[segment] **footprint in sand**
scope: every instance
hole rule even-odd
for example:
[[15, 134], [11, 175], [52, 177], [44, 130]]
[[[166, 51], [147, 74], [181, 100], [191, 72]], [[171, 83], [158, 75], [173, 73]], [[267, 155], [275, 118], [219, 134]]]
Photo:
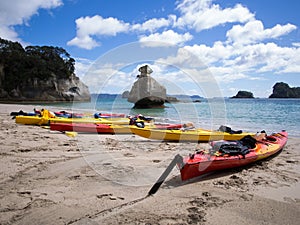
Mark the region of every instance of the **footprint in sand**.
[[157, 163], [161, 162], [161, 160], [157, 160], [156, 159], [152, 160], [153, 163]]
[[96, 197], [100, 199], [105, 198], [107, 198], [111, 200], [116, 200], [121, 199], [119, 200], [123, 200], [126, 198], [122, 197], [114, 196], [113, 194], [109, 193], [108, 194], [106, 193], [104, 194], [96, 195]]
[[222, 205], [231, 200], [220, 199], [222, 198], [212, 196], [212, 194], [208, 192], [203, 192], [201, 197], [197, 197], [195, 198], [189, 202], [192, 206], [192, 207], [187, 208], [188, 214], [188, 223], [191, 224], [197, 224], [205, 222], [206, 220], [205, 215], [206, 217], [206, 212], [205, 212], [208, 208], [217, 207]]
[[18, 194], [18, 195], [22, 197], [30, 197], [31, 195], [31, 191], [20, 191], [16, 193]]
[[286, 164], [287, 163], [295, 164], [299, 162], [296, 160], [286, 160]]
[[30, 152], [32, 150], [30, 149], [18, 149], [19, 152]]
[[124, 153], [123, 155], [126, 157], [135, 157], [135, 155], [131, 153]]
[[80, 175], [75, 175], [67, 177], [71, 180], [76, 180], [80, 179]]

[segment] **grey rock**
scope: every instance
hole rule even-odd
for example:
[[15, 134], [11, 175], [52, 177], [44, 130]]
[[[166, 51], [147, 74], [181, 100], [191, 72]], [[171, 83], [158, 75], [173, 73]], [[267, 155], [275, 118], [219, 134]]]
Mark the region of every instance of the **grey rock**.
[[135, 103], [135, 108], [144, 108], [163, 107], [166, 97], [167, 97], [166, 92], [166, 88], [162, 85], [160, 84], [153, 78], [149, 75], [153, 72], [151, 68], [147, 65], [144, 66], [139, 68], [139, 72], [140, 70], [141, 74], [137, 76], [138, 80], [134, 83], [128, 95], [128, 101], [134, 103]]
[[58, 101], [90, 101], [90, 93], [88, 88], [79, 78], [73, 75], [69, 78], [65, 79], [59, 79], [55, 76], [51, 76], [48, 80], [44, 80], [37, 78], [27, 80], [18, 86], [18, 88], [13, 90], [8, 93], [0, 86], [0, 99], [3, 101], [47, 101], [51, 102]]

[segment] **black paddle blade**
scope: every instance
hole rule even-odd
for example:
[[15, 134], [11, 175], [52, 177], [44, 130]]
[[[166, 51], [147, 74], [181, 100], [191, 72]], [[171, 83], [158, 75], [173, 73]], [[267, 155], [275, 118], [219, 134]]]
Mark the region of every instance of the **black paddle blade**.
[[156, 182], [152, 187], [148, 193], [148, 195], [152, 195], [156, 193], [160, 187], [161, 185], [165, 180], [172, 170], [176, 165], [177, 163], [181, 165], [183, 164], [183, 157], [178, 154], [177, 154], [166, 169]]

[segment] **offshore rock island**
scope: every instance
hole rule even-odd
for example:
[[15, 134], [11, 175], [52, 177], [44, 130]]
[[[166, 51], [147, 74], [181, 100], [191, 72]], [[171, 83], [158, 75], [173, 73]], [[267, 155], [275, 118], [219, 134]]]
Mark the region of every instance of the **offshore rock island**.
[[287, 84], [283, 82], [277, 82], [273, 87], [273, 93], [268, 97], [271, 98], [300, 98], [300, 87], [291, 87]]
[[[290, 87], [287, 83], [281, 82], [277, 82], [273, 87], [273, 91], [269, 98], [300, 98], [300, 87]], [[254, 98], [253, 93], [248, 91], [238, 91], [238, 93], [234, 96], [230, 98]]]
[[253, 93], [248, 91], [238, 91], [238, 93], [234, 96], [230, 98], [254, 98]]
[[43, 102], [70, 101], [90, 101], [90, 95], [88, 87], [75, 75], [75, 61], [63, 48], [48, 46], [28, 46], [24, 49], [19, 43], [6, 40], [0, 38], [0, 101], [5, 102]]
[[151, 68], [147, 65], [146, 65], [139, 68], [140, 75], [137, 76], [138, 80], [134, 83], [129, 93], [128, 94], [128, 101], [135, 104], [133, 108], [156, 108], [163, 107], [167, 97], [166, 90], [166, 88], [160, 84], [153, 78], [149, 75], [153, 72]]

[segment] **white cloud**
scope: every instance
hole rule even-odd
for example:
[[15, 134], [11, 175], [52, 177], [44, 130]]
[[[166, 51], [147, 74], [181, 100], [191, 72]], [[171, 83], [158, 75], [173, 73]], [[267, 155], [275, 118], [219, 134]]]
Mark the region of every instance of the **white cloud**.
[[[300, 73], [300, 48], [295, 48], [281, 47], [273, 43], [269, 43], [265, 45], [267, 49], [268, 53], [266, 57], [265, 58], [265, 65], [258, 70], [258, 72], [268, 72], [272, 71], [272, 72], [280, 74], [283, 73]], [[259, 44], [257, 45], [261, 45], [263, 44]]]
[[291, 66], [286, 67], [279, 72], [281, 73], [298, 73], [299, 76], [300, 70], [299, 60], [298, 59], [298, 64], [295, 64]]
[[76, 20], [77, 34], [78, 35], [66, 44], [70, 45], [74, 45], [85, 49], [91, 49], [95, 47], [100, 45], [97, 41], [92, 38], [92, 36], [102, 36], [100, 35], [109, 36], [115, 36], [118, 34], [116, 33], [124, 32], [128, 31], [129, 27], [129, 24], [112, 17], [106, 18], [102, 18], [101, 16], [97, 15], [96, 16], [90, 17], [82, 17]]
[[76, 20], [77, 31], [77, 35], [81, 37], [81, 36], [92, 35], [99, 35], [116, 36], [117, 33], [124, 32], [128, 30], [129, 26], [129, 24], [112, 17], [106, 18], [102, 18], [100, 15], [96, 15], [92, 17], [82, 17]]
[[[101, 88], [102, 93], [110, 93], [113, 89], [115, 90], [111, 93], [116, 93], [116, 89], [117, 91], [117, 93], [122, 93], [127, 90], [130, 90], [132, 83], [133, 85], [134, 79], [134, 78], [129, 76], [128, 74], [122, 71], [113, 71], [109, 77], [104, 84], [101, 85], [103, 86], [95, 86], [97, 87], [101, 87], [102, 89]], [[101, 77], [98, 78], [101, 79]]]
[[284, 25], [280, 25], [278, 24], [272, 28], [268, 29], [264, 29], [263, 23], [262, 22], [258, 20], [254, 20], [249, 22], [242, 26], [243, 25], [236, 25], [232, 27], [232, 29], [227, 32], [226, 37], [227, 37], [229, 42], [231, 42], [241, 44], [250, 44], [265, 40], [266, 39], [277, 38], [283, 35], [287, 34], [296, 29], [296, 26], [291, 24]]
[[21, 41], [18, 37], [18, 35], [13, 28], [13, 27], [1, 24], [0, 25], [0, 36], [1, 38], [15, 41]]
[[161, 58], [157, 60], [160, 61], [160, 62], [180, 68], [189, 68], [202, 67], [200, 68], [206, 67], [196, 54], [195, 53], [197, 52], [193, 52], [186, 49], [186, 46], [178, 49], [176, 54], [169, 55], [167, 58]]
[[148, 31], [152, 33], [156, 31], [158, 29], [164, 27], [170, 26], [173, 20], [174, 20], [174, 16], [169, 16], [169, 18], [168, 19], [162, 18], [159, 19], [155, 18], [148, 20], [141, 24], [136, 24], [132, 25], [131, 30], [144, 31]]
[[83, 78], [88, 71], [91, 66], [93, 62], [91, 60], [84, 58], [76, 58], [75, 61], [76, 59], [75, 68], [75, 73], [78, 77]]
[[[128, 87], [133, 84], [134, 80], [136, 76], [132, 76], [130, 73], [126, 73], [121, 70], [115, 68], [123, 68], [122, 64], [117, 65], [110, 63], [103, 63], [98, 61], [92, 62], [83, 60], [84, 65], [80, 65], [85, 67], [86, 71], [84, 71], [84, 76], [80, 79], [87, 85], [88, 85], [91, 93], [121, 93], [129, 89]], [[135, 70], [135, 75], [137, 72]]]
[[228, 67], [232, 67], [239, 71], [255, 73], [265, 73], [269, 72], [276, 73], [286, 73], [287, 71], [300, 72], [299, 68], [300, 62], [300, 48], [296, 48], [282, 47], [274, 43], [257, 43], [259, 44], [248, 45], [236, 47], [235, 45], [231, 54], [232, 57], [224, 62], [223, 66]]
[[209, 69], [212, 74], [217, 81], [221, 83], [230, 83], [237, 80], [244, 79], [249, 79], [249, 78], [245, 73], [235, 70], [235, 68], [231, 67], [216, 67], [213, 66], [209, 67]]
[[[134, 32], [136, 31], [141, 32], [153, 32], [163, 27], [166, 27], [171, 25], [175, 19], [176, 16], [172, 15], [169, 16], [168, 19], [162, 18], [159, 19], [155, 18], [148, 20], [141, 24], [135, 24], [131, 25], [112, 17], [107, 18], [103, 18], [98, 15], [91, 17], [82, 17], [76, 20], [77, 33], [75, 38], [74, 38], [66, 44], [77, 46], [81, 48], [87, 49], [91, 49], [100, 45], [97, 41], [95, 37], [108, 36], [115, 36], [119, 33]], [[159, 39], [157, 32], [156, 34], [150, 35], [151, 37], [148, 39]], [[170, 32], [160, 34], [164, 36], [171, 33]], [[184, 34], [182, 38], [187, 38], [187, 34]], [[178, 41], [178, 35], [174, 41]]]
[[71, 40], [72, 41], [67, 42], [67, 45], [71, 46], [73, 46], [71, 45], [80, 47], [84, 49], [90, 50], [98, 46], [100, 46], [100, 44], [98, 43], [93, 39], [89, 36], [84, 36], [82, 37], [76, 37]]
[[292, 45], [296, 47], [300, 47], [300, 42], [296, 42], [298, 43], [292, 43]]
[[[219, 83], [225, 85], [227, 82], [228, 88], [235, 82], [239, 82], [255, 80], [262, 80], [266, 79], [265, 74], [269, 74], [300, 73], [300, 43], [293, 43], [293, 47], [284, 47], [280, 46], [275, 43], [268, 43], [268, 39], [276, 39], [288, 34], [297, 28], [295, 25], [290, 24], [282, 25], [278, 24], [270, 28], [265, 28], [262, 21], [256, 20], [253, 14], [245, 7], [239, 4], [233, 7], [221, 8], [219, 5], [213, 4], [211, 0], [184, 0], [182, 3], [178, 4], [177, 8], [181, 14], [179, 16], [169, 15], [167, 19], [161, 18], [153, 18], [141, 24], [128, 25], [128, 32], [145, 32], [139, 36], [139, 41], [148, 46], [151, 45], [157, 47], [163, 43], [181, 46], [178, 50], [177, 55], [172, 55], [163, 59], [157, 59], [161, 63], [173, 66], [180, 69], [180, 71], [166, 71], [167, 69], [157, 65], [152, 76], [163, 82], [165, 78], [169, 82], [176, 81], [179, 85], [209, 83], [215, 92]], [[226, 33], [227, 40], [223, 42], [217, 41], [210, 46], [203, 44], [200, 42], [191, 46], [185, 46], [185, 43], [193, 39], [191, 32], [184, 32], [180, 33], [175, 29], [180, 28], [185, 31], [192, 29], [199, 32], [205, 29], [209, 29], [228, 23], [232, 23], [236, 24]], [[119, 84], [125, 84], [121, 74]], [[169, 29], [161, 32], [157, 31], [162, 28]], [[210, 88], [205, 88], [205, 92], [210, 93]], [[109, 82], [111, 86], [116, 86], [113, 82]], [[215, 94], [211, 92], [211, 97]], [[170, 30], [171, 26], [174, 30]]]
[[213, 63], [220, 63], [226, 59], [230, 58], [232, 56], [233, 48], [233, 47], [229, 45], [224, 45], [222, 42], [218, 41], [214, 43], [212, 47], [203, 44], [190, 46], [185, 46], [185, 49], [189, 51], [189, 52], [193, 52], [195, 55], [199, 57], [199, 58], [204, 64], [209, 65]]
[[[181, 14], [177, 19], [177, 16], [172, 14], [167, 17], [169, 18], [153, 18], [148, 20], [141, 24], [132, 24], [126, 23], [115, 18], [109, 18], [105, 19], [98, 15], [91, 17], [80, 18], [76, 20], [77, 34], [75, 38], [68, 42], [68, 45], [75, 45], [82, 48], [91, 49], [97, 46], [97, 41], [91, 37], [94, 35], [99, 37], [102, 35], [107, 35], [114, 36], [118, 33], [123, 32], [132, 32], [136, 31], [143, 32], [150, 32], [151, 34], [147, 36], [147, 34], [140, 36], [140, 42], [167, 42], [170, 44], [180, 45], [192, 39], [192, 35], [188, 32], [180, 34], [170, 29], [161, 33], [155, 32], [161, 28], [171, 27], [192, 28], [199, 32], [204, 29], [209, 29], [222, 24], [237, 22], [246, 22], [252, 20], [254, 16], [248, 9], [239, 4], [232, 8], [223, 9], [218, 5], [212, 4], [212, 0], [186, 0], [176, 6]], [[152, 43], [153, 47], [158, 45]]]
[[20, 41], [16, 32], [12, 26], [18, 25], [27, 24], [29, 20], [33, 15], [37, 14], [39, 9], [50, 9], [58, 7], [63, 4], [62, 0], [25, 0], [27, 1], [21, 0], [11, 0], [7, 1], [0, 1], [0, 36], [5, 39]]
[[237, 22], [246, 23], [244, 22], [250, 21], [254, 19], [254, 14], [250, 13], [248, 9], [240, 4], [235, 5], [233, 8], [229, 8], [223, 9], [217, 4], [212, 4], [212, 0], [185, 0], [176, 7], [182, 14], [178, 19], [175, 25], [179, 27], [186, 27], [195, 29], [198, 32], [205, 29], [209, 29], [223, 24]]
[[[177, 55], [168, 58], [164, 61], [172, 65], [185, 67], [188, 65], [195, 68], [200, 65], [200, 61], [209, 68], [207, 75], [212, 74], [219, 82], [226, 83], [232, 82], [238, 80], [262, 80], [265, 73], [276, 73], [280, 74], [285, 73], [300, 73], [300, 48], [281, 47], [274, 43], [263, 43], [248, 45], [240, 45], [238, 46], [219, 42], [215, 42], [213, 46], [211, 47], [204, 45], [200, 45], [186, 46], [178, 50]], [[201, 79], [205, 78], [203, 75]]]
[[177, 33], [172, 30], [168, 30], [161, 33], [156, 33], [148, 35], [150, 36], [145, 36], [145, 35], [140, 37], [139, 41], [143, 43], [144, 45], [148, 46], [152, 46], [154, 47], [159, 46], [164, 44], [177, 45], [182, 45], [186, 42], [191, 40], [192, 38], [192, 36], [189, 32], [182, 34]]

